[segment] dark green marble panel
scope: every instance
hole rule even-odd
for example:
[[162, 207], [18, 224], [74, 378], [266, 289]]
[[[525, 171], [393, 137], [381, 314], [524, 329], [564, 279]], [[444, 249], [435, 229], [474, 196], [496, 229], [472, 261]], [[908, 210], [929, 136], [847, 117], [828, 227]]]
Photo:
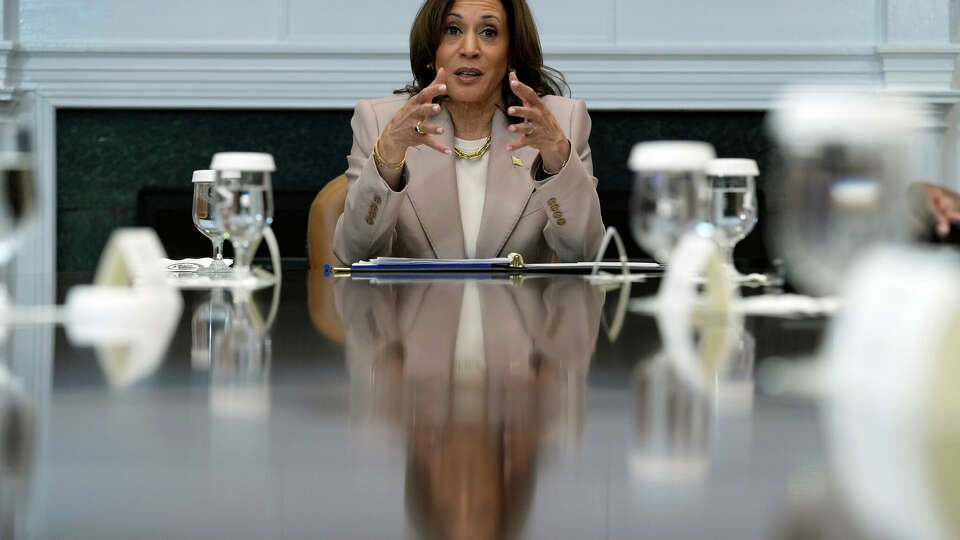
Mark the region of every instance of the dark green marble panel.
[[329, 180], [343, 172], [351, 142], [350, 111], [126, 110], [95, 110], [61, 109], [57, 115], [58, 240], [57, 257], [59, 271], [88, 271], [94, 269], [101, 249], [113, 227], [138, 225], [137, 193], [142, 189], [189, 189], [192, 170], [207, 168], [212, 154], [218, 151], [264, 151], [274, 155], [278, 168], [274, 181], [275, 190], [317, 190]]
[[[279, 166], [273, 182], [276, 191], [311, 193], [344, 171], [351, 140], [350, 111], [234, 110], [118, 110], [60, 109], [57, 116], [58, 239], [57, 256], [59, 271], [92, 271], [110, 231], [116, 227], [143, 224], [137, 195], [175, 189], [189, 193], [191, 170], [206, 168], [213, 152], [230, 150], [270, 152]], [[714, 143], [720, 157], [754, 157], [765, 173], [773, 146], [763, 132], [763, 112], [635, 111], [594, 111], [591, 144], [606, 222], [627, 233], [627, 196], [631, 185], [626, 163], [632, 144], [644, 140], [693, 139]], [[759, 229], [738, 246], [738, 256], [765, 257]], [[303, 196], [303, 214], [294, 218], [302, 221], [311, 199]], [[296, 248], [305, 244], [302, 238], [286, 239]], [[203, 246], [203, 238], [190, 238], [190, 246]], [[193, 234], [188, 225], [171, 234]], [[638, 250], [625, 233], [633, 255]], [[180, 219], [189, 222], [189, 207]], [[170, 256], [189, 256], [172, 249]], [[293, 228], [305, 238], [298, 224]], [[278, 211], [276, 222], [285, 219]], [[758, 185], [765, 186], [763, 173]]]
[[637, 142], [661, 140], [696, 140], [710, 142], [716, 149], [718, 157], [744, 157], [756, 159], [761, 171], [761, 178], [757, 181], [762, 185], [764, 173], [767, 169], [773, 145], [764, 130], [765, 113], [756, 111], [735, 112], [685, 111], [649, 112], [596, 111], [591, 113], [593, 127], [590, 141], [594, 159], [595, 172], [602, 190], [629, 190], [631, 177], [626, 166], [631, 147]]

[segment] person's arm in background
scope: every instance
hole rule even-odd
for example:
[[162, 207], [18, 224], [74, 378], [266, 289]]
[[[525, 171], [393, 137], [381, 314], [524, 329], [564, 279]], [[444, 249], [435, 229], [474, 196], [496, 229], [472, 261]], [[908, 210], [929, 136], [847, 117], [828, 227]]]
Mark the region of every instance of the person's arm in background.
[[924, 226], [930, 228], [935, 236], [941, 240], [947, 239], [950, 234], [952, 221], [960, 223], [960, 195], [945, 188], [930, 183], [918, 182], [910, 186], [908, 194], [915, 214], [921, 221]]

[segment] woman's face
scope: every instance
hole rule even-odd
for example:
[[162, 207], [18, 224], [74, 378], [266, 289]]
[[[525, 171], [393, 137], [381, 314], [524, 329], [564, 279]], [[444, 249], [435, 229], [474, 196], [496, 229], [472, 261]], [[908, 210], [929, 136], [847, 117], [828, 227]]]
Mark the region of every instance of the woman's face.
[[457, 102], [483, 104], [499, 102], [501, 85], [506, 74], [509, 55], [509, 39], [506, 13], [499, 0], [457, 0], [446, 16], [441, 41], [436, 53], [436, 68], [442, 67], [447, 71], [446, 81], [449, 99]]

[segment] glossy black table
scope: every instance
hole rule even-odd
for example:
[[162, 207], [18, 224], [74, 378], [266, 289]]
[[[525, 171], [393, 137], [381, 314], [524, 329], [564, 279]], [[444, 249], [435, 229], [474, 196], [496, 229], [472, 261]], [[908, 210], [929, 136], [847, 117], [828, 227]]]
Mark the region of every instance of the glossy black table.
[[[19, 484], [6, 482], [6, 533], [24, 538], [297, 538], [352, 539], [466, 538], [597, 539], [658, 538], [801, 538], [821, 531], [829, 473], [820, 408], [814, 400], [766, 394], [753, 377], [770, 357], [802, 364], [816, 352], [826, 320], [750, 318], [735, 332], [734, 357], [705, 369], [708, 391], [693, 388], [673, 371], [653, 317], [631, 313], [614, 329], [621, 289], [592, 285], [577, 277], [463, 280], [377, 280], [337, 278], [299, 271], [286, 273], [280, 290], [265, 289], [240, 302], [232, 293], [184, 292], [184, 311], [161, 363], [130, 380], [136, 357], [110, 363], [96, 349], [73, 346], [62, 329], [39, 329], [55, 343], [46, 369], [14, 357], [11, 366], [31, 366], [21, 377], [34, 412], [36, 438]], [[630, 297], [654, 295], [659, 281], [654, 277], [631, 286]], [[274, 293], [281, 297], [270, 315]]]

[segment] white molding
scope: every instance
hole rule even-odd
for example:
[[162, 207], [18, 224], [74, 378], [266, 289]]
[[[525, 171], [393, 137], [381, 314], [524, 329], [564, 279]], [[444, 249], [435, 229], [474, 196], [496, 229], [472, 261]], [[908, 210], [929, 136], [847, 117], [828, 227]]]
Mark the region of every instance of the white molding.
[[953, 85], [957, 60], [960, 55], [960, 45], [900, 44], [887, 44], [877, 48], [877, 54], [882, 60], [882, 64], [885, 86], [889, 88], [910, 88], [918, 91], [950, 89]]
[[[352, 108], [357, 99], [388, 94], [411, 78], [407, 53], [385, 44], [370, 44], [344, 52], [342, 44], [274, 44], [261, 47], [248, 44], [200, 44], [86, 43], [22, 44], [16, 64], [11, 70], [25, 89], [35, 89], [70, 106], [214, 108], [245, 107], [272, 108]], [[575, 97], [582, 98], [594, 109], [760, 109], [768, 107], [780, 86], [793, 83], [877, 86], [881, 83], [881, 64], [873, 48], [860, 44], [838, 44], [834, 46], [751, 46], [745, 45], [647, 46], [626, 44], [547, 48], [546, 61], [566, 74]]]

